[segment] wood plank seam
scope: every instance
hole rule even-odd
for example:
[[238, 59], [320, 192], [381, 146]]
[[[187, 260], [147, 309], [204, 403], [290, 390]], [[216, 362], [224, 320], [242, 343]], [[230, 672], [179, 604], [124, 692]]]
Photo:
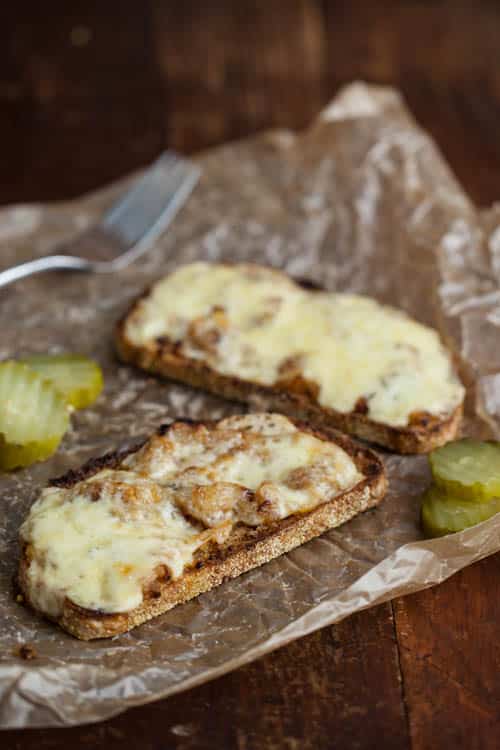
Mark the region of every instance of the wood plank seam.
[[401, 660], [401, 646], [398, 633], [397, 624], [393, 601], [390, 601], [391, 615], [392, 623], [394, 631], [394, 636], [396, 648], [397, 662], [399, 676], [401, 700], [403, 707], [405, 717], [409, 747], [411, 750], [413, 747], [413, 742], [411, 729], [410, 710], [407, 700], [404, 675]]
[[[467, 702], [470, 707], [486, 718], [491, 719], [497, 718], [498, 713], [487, 709], [481, 705], [479, 696], [469, 688], [461, 681], [452, 676], [449, 672], [439, 666], [431, 659], [430, 654], [419, 655], [414, 653], [411, 649], [404, 645], [401, 645], [401, 649], [411, 654], [416, 661], [425, 662], [426, 666], [434, 670], [447, 681], [461, 692], [463, 696], [467, 698]], [[399, 644], [398, 646], [398, 656], [399, 654]], [[403, 673], [403, 682], [404, 680], [404, 671]]]

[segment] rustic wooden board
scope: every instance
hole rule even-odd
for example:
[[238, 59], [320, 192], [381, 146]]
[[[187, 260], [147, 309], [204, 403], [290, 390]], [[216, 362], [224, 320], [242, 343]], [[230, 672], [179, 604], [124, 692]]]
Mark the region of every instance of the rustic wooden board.
[[470, 750], [498, 750], [500, 737], [500, 642], [498, 635], [500, 616], [500, 599], [496, 594], [500, 572], [500, 556], [496, 555], [461, 572], [440, 586], [394, 602], [394, 609], [409, 725], [414, 748], [466, 748]]
[[407, 746], [407, 725], [401, 698], [401, 686], [394, 623], [390, 604], [358, 614], [333, 628], [327, 628], [290, 645], [216, 681], [157, 703], [138, 708], [103, 724], [76, 729], [32, 731], [26, 733], [8, 732], [2, 735], [17, 750], [38, 750], [42, 748], [101, 747], [111, 750], [122, 750], [126, 747], [181, 749], [240, 748], [247, 750], [290, 748], [304, 750], [327, 750], [331, 748], [357, 748], [367, 750], [374, 747], [374, 738], [384, 737], [384, 750], [397, 750]]
[[[0, 203], [77, 196], [146, 163], [168, 145], [189, 152], [270, 127], [303, 128], [341, 85], [357, 78], [400, 86], [420, 122], [433, 134], [473, 199], [484, 204], [500, 197], [500, 7], [496, 0], [380, 0], [376, 3], [309, 0], [218, 0], [173, 2], [165, 0], [72, 0], [26, 0], [22, 5], [4, 1], [0, 8]], [[500, 617], [498, 593], [499, 555], [460, 573], [442, 586], [377, 608], [308, 637], [212, 683], [88, 728], [2, 733], [2, 748], [178, 748], [183, 750], [234, 747], [242, 750], [371, 748], [429, 750], [437, 746], [462, 750], [500, 747], [500, 656], [497, 633]]]

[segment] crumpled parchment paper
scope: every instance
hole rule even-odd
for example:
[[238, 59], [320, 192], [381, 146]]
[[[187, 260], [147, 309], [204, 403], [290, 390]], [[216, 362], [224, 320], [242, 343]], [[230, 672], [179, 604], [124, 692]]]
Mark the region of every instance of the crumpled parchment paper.
[[[384, 454], [391, 491], [382, 505], [290, 553], [115, 639], [82, 644], [13, 601], [11, 581], [17, 564], [17, 529], [32, 501], [49, 478], [77, 466], [90, 457], [130, 444], [173, 416], [216, 418], [245, 408], [176, 384], [160, 382], [120, 365], [114, 358], [111, 340], [114, 323], [142, 288], [180, 263], [198, 259], [250, 260], [272, 264], [335, 289], [365, 293], [404, 309], [422, 321], [436, 327], [461, 357], [462, 376], [468, 386], [466, 431], [478, 435], [500, 435], [500, 205], [479, 214], [457, 182], [431, 139], [417, 127], [395, 90], [355, 84], [344, 89], [303, 135], [277, 131], [210, 151], [199, 158], [204, 176], [189, 202], [153, 251], [138, 263], [114, 276], [47, 275], [29, 279], [0, 291], [0, 358], [38, 351], [80, 351], [98, 359], [105, 371], [105, 391], [94, 406], [75, 415], [71, 430], [57, 454], [48, 462], [0, 478], [0, 727], [69, 726], [104, 719], [128, 708], [205, 682], [298, 637], [382, 601], [438, 583], [461, 568], [500, 549], [500, 516], [452, 537], [423, 542], [418, 524], [419, 496], [430, 480], [426, 458]], [[68, 204], [15, 206], [0, 211], [0, 263], [2, 267], [50, 252], [53, 244], [88, 226], [125, 187], [123, 183]], [[24, 662], [16, 653], [26, 642], [35, 649], [36, 659]]]

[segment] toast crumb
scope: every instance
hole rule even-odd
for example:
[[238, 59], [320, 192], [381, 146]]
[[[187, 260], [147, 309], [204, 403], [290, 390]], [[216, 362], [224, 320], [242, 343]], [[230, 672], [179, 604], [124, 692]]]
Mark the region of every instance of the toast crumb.
[[38, 655], [35, 648], [30, 644], [27, 643], [20, 646], [15, 650], [15, 655], [24, 660], [28, 661], [36, 659]]

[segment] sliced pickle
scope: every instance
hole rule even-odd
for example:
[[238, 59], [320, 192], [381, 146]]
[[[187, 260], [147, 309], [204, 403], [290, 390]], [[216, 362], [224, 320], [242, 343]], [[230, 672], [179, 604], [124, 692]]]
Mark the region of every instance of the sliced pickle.
[[433, 486], [425, 493], [421, 510], [422, 525], [426, 535], [434, 537], [457, 532], [486, 520], [500, 511], [500, 496], [484, 501], [473, 502], [454, 498], [442, 494], [438, 488]]
[[475, 441], [470, 438], [451, 442], [431, 453], [429, 458], [435, 484], [446, 494], [451, 497], [476, 502], [485, 501], [493, 497], [500, 497], [500, 443]]
[[26, 365], [12, 361], [0, 362], [0, 469], [7, 470], [25, 466], [48, 457], [55, 451], [68, 427], [69, 419], [67, 404], [62, 396], [51, 383], [43, 378]]
[[20, 360], [36, 371], [43, 377], [51, 381], [56, 388], [64, 397], [68, 404], [77, 409], [86, 407], [93, 403], [102, 391], [103, 383], [103, 378], [101, 369], [95, 362], [83, 356], [68, 354], [60, 355], [34, 355]]

